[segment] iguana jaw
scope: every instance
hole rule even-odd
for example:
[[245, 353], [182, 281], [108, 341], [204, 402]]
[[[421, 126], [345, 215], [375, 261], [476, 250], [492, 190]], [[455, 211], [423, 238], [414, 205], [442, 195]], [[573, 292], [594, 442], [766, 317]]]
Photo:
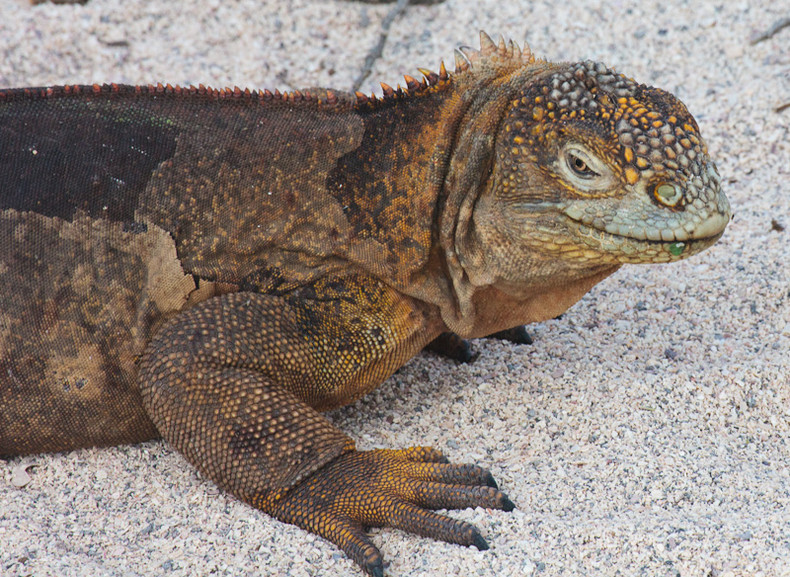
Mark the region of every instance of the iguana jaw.
[[623, 208], [621, 199], [598, 199], [593, 203], [586, 201], [568, 201], [556, 204], [549, 202], [520, 204], [517, 208], [521, 242], [538, 255], [555, 259], [574, 269], [590, 265], [660, 263], [677, 261], [696, 254], [713, 245], [722, 235], [730, 219], [730, 209], [725, 196], [717, 194], [721, 207], [715, 204], [697, 212], [663, 214], [646, 203], [638, 203], [636, 195], [629, 195], [628, 209]]
[[[629, 225], [608, 225], [604, 231], [575, 219], [566, 213], [562, 213], [566, 218], [565, 228], [574, 232], [573, 236], [580, 247], [586, 247], [609, 257], [616, 262], [633, 264], [676, 261], [698, 253], [712, 245], [721, 237], [729, 220], [728, 215], [714, 214], [695, 229], [692, 236], [683, 229], [668, 229], [648, 228]], [[597, 255], [593, 260], [601, 259]]]

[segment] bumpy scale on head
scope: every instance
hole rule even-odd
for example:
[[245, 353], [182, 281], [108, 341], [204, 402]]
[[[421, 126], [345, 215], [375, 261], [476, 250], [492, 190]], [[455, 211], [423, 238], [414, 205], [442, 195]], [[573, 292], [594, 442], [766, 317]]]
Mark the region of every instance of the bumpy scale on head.
[[[720, 236], [729, 219], [729, 205], [719, 186], [719, 177], [695, 121], [680, 100], [662, 90], [640, 84], [597, 63], [585, 62], [555, 66], [533, 82], [528, 82], [506, 118], [503, 128], [506, 138], [498, 160], [511, 173], [497, 183], [501, 196], [520, 199], [524, 207], [542, 211], [553, 209], [554, 215], [564, 220], [559, 240], [542, 235], [536, 242], [549, 246], [558, 241], [564, 256], [582, 246], [579, 258], [604, 263], [672, 261], [702, 251]], [[531, 174], [525, 163], [534, 163], [543, 178]], [[569, 247], [563, 235], [576, 240]]]

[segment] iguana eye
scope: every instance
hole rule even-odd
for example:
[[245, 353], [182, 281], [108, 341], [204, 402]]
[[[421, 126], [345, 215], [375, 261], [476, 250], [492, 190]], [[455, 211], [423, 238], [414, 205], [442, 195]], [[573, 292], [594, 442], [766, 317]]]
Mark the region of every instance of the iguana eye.
[[595, 171], [588, 165], [587, 161], [574, 151], [566, 151], [566, 162], [573, 172], [578, 176], [582, 178], [593, 178], [601, 175]]
[[608, 190], [617, 184], [617, 180], [609, 166], [588, 146], [580, 142], [571, 141], [565, 144], [557, 154], [554, 164], [558, 175], [574, 189], [580, 192], [591, 192]]

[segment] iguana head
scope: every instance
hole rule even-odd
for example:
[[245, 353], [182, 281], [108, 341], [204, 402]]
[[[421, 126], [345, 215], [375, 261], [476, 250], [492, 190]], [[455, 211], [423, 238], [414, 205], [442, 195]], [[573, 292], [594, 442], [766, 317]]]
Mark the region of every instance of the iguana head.
[[720, 189], [720, 177], [692, 116], [681, 102], [668, 92], [638, 83], [596, 62], [549, 64], [500, 41], [499, 47], [484, 36], [480, 53], [473, 54], [467, 75], [486, 68], [510, 95], [493, 129], [490, 173], [475, 202], [465, 239], [455, 238], [460, 261], [472, 284], [525, 284], [541, 278], [557, 281], [627, 263], [670, 262], [693, 255], [712, 245], [721, 236], [730, 218], [730, 205]]

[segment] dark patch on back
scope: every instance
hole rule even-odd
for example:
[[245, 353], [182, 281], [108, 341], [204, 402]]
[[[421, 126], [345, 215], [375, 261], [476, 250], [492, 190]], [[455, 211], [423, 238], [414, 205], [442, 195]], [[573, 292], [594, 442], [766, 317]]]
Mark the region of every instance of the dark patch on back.
[[[326, 188], [340, 203], [345, 214], [356, 230], [364, 235], [370, 235], [371, 224], [378, 229], [386, 228], [386, 223], [381, 221], [382, 211], [389, 205], [390, 195], [384, 182], [386, 175], [397, 169], [397, 163], [391, 161], [397, 159], [397, 151], [393, 145], [396, 135], [403, 123], [403, 118], [396, 121], [379, 113], [368, 116], [365, 120], [365, 131], [361, 145], [339, 159], [333, 170], [328, 174]], [[382, 153], [382, 148], [391, 154]]]
[[130, 232], [134, 234], [142, 234], [148, 231], [148, 227], [146, 223], [138, 222], [133, 222], [125, 221], [123, 224], [123, 232]]
[[152, 172], [160, 163], [173, 155], [176, 145], [175, 131], [153, 118], [147, 118], [139, 111], [130, 110], [126, 113], [112, 109], [100, 102], [67, 100], [52, 102], [40, 100], [20, 100], [0, 107], [0, 209], [12, 208], [70, 220], [78, 209], [93, 217], [133, 223], [139, 196], [145, 188]]
[[382, 107], [364, 117], [365, 130], [361, 144], [338, 160], [336, 165], [327, 176], [326, 189], [341, 205], [345, 214], [357, 233], [364, 237], [388, 239], [394, 225], [402, 223], [411, 230], [417, 230], [416, 222], [420, 221], [424, 215], [410, 214], [411, 203], [398, 201], [419, 193], [409, 175], [404, 172], [413, 161], [428, 163], [432, 152], [419, 137], [424, 128], [436, 112], [436, 108], [427, 98], [415, 98], [398, 102], [398, 106], [391, 105]]
[[264, 266], [246, 276], [240, 283], [240, 290], [245, 291], [252, 291], [275, 295], [282, 295], [293, 289], [296, 284], [288, 281], [280, 268], [272, 266]]

